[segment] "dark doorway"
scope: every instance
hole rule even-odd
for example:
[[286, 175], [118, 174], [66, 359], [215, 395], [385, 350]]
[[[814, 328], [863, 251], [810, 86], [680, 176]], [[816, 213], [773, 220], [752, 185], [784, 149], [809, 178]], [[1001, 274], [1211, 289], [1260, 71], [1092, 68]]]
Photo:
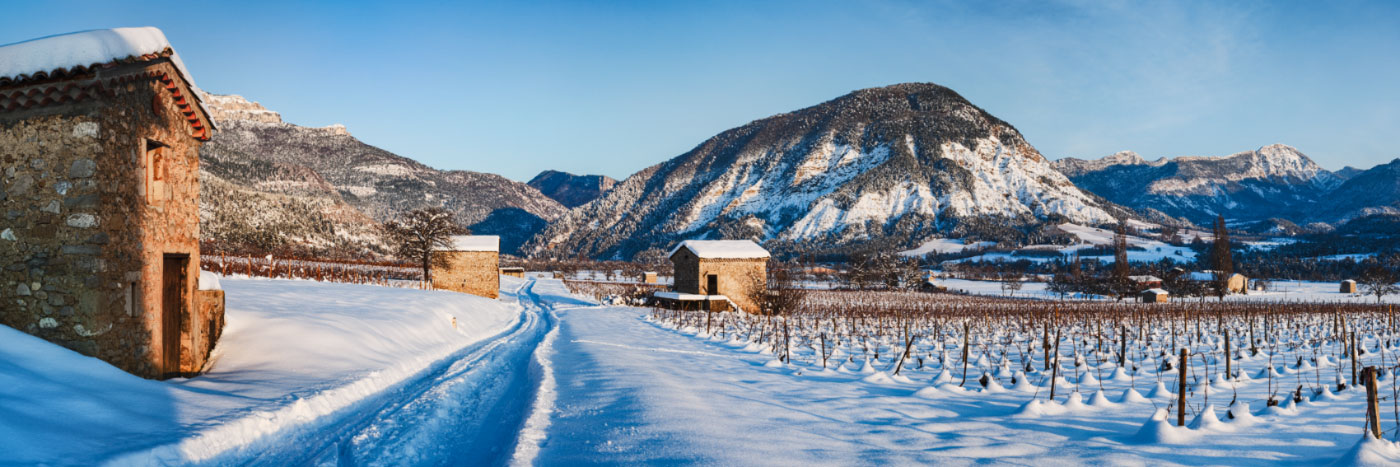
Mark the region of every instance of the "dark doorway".
[[707, 277], [707, 295], [716, 295], [720, 294], [718, 284], [718, 279], [717, 275], [713, 274], [709, 274]]
[[187, 270], [189, 259], [187, 255], [168, 255], [164, 256], [162, 273], [161, 314], [163, 372], [166, 378], [180, 375], [180, 343], [182, 318], [187, 308], [188, 275]]

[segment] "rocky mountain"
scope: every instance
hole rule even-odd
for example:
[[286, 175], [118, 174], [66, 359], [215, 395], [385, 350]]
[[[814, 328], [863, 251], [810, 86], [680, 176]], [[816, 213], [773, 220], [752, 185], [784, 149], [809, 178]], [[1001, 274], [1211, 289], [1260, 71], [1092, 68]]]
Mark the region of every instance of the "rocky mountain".
[[615, 185], [617, 181], [609, 177], [601, 175], [578, 175], [552, 170], [546, 170], [533, 178], [527, 184], [539, 190], [545, 195], [569, 208], [580, 206], [600, 197]]
[[755, 238], [779, 254], [847, 252], [885, 248], [908, 249], [934, 236], [1024, 236], [1045, 224], [1064, 221], [1092, 224], [1112, 222], [1124, 211], [1080, 190], [1053, 167], [1014, 127], [978, 108], [952, 90], [933, 84], [912, 83], [856, 91], [819, 105], [759, 120], [718, 134], [684, 154], [631, 175], [598, 200], [575, 209], [546, 228], [524, 248], [532, 254], [626, 259], [646, 250], [668, 248], [678, 240], [692, 238]]
[[312, 252], [354, 257], [379, 255], [388, 252], [376, 225], [404, 211], [430, 206], [445, 207], [476, 233], [502, 235], [502, 252], [513, 252], [520, 244], [568, 209], [529, 186], [492, 174], [463, 171], [441, 171], [357, 140], [341, 125], [315, 129], [283, 122], [278, 114], [240, 96], [208, 96], [207, 101], [221, 129], [201, 150], [201, 171], [207, 187], [202, 194], [202, 221], [205, 240], [234, 247], [271, 250], [311, 248]]
[[1327, 212], [1333, 216], [1338, 216], [1342, 219], [1351, 219], [1375, 214], [1400, 215], [1400, 157], [1389, 162], [1355, 174], [1349, 178], [1337, 188], [1325, 194], [1321, 205], [1328, 208]]
[[1112, 202], [1141, 211], [1153, 210], [1208, 226], [1217, 214], [1242, 222], [1259, 221], [1277, 218], [1299, 221], [1316, 217], [1320, 195], [1341, 186], [1342, 179], [1322, 168], [1296, 149], [1280, 143], [1249, 151], [1218, 157], [1189, 156], [1147, 161], [1133, 152], [1122, 152], [1096, 160], [1066, 158], [1055, 162], [1053, 166], [1071, 179], [1075, 184]]

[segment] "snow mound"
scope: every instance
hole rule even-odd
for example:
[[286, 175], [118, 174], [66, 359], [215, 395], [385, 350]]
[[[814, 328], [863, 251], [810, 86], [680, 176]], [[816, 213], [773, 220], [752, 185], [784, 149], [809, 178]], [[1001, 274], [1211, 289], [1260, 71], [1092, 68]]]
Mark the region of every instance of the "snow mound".
[[1198, 437], [1187, 428], [1172, 426], [1167, 420], [1168, 416], [1166, 409], [1157, 409], [1137, 433], [1133, 436], [1134, 440], [1142, 443], [1165, 444], [1186, 444]]
[[1343, 455], [1330, 465], [1336, 466], [1391, 466], [1400, 464], [1400, 447], [1396, 443], [1375, 438], [1367, 431], [1362, 436], [1361, 440]]

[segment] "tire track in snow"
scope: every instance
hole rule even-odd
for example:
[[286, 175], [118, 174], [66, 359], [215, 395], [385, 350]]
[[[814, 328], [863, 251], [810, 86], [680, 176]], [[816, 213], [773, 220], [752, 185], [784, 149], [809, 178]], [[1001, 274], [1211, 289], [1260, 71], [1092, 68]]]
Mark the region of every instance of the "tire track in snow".
[[557, 326], [531, 290], [537, 282], [530, 280], [517, 291], [524, 306], [521, 320], [512, 328], [494, 338], [467, 347], [418, 377], [314, 422], [289, 430], [285, 435], [251, 444], [210, 462], [216, 464], [338, 464], [488, 465], [504, 463], [513, 453], [542, 376], [539, 371], [525, 371], [544, 337]]

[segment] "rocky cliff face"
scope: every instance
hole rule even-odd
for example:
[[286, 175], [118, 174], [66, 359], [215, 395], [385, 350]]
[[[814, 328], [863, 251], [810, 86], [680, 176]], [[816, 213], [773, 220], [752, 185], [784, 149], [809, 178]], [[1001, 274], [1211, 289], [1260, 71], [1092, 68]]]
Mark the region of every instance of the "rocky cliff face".
[[1115, 221], [1115, 207], [1081, 191], [1046, 161], [1013, 127], [973, 105], [951, 90], [938, 85], [912, 83], [857, 91], [816, 106], [759, 120], [714, 136], [691, 151], [626, 178], [600, 199], [570, 212], [532, 240], [525, 250], [534, 254], [579, 255], [602, 258], [629, 258], [643, 250], [668, 247], [687, 238], [752, 238], [781, 253], [847, 252], [883, 248], [909, 248], [934, 235], [1014, 235], [1053, 220], [1095, 224]]
[[1133, 152], [1122, 152], [1097, 160], [1067, 158], [1055, 162], [1054, 166], [1079, 186], [1112, 202], [1142, 211], [1153, 210], [1199, 223], [1208, 223], [1217, 215], [1241, 221], [1259, 221], [1274, 218], [1302, 219], [1313, 217], [1320, 195], [1340, 186], [1342, 180], [1316, 164], [1297, 149], [1281, 144], [1276, 144], [1249, 151], [1218, 157], [1187, 156], [1148, 162]]
[[202, 208], [206, 239], [273, 249], [307, 247], [341, 256], [376, 255], [388, 252], [377, 225], [407, 210], [426, 207], [443, 207], [455, 213], [459, 221], [477, 233], [502, 235], [502, 252], [510, 253], [548, 222], [564, 214], [566, 208], [530, 186], [496, 175], [466, 171], [441, 171], [359, 141], [342, 126], [312, 128], [283, 123], [278, 115], [237, 96], [209, 96], [208, 101], [222, 130], [201, 150], [202, 171], [209, 182]]
[[569, 208], [580, 206], [600, 197], [615, 185], [617, 181], [609, 177], [601, 175], [576, 175], [558, 171], [546, 170], [530, 180], [527, 184], [539, 190], [544, 194]]

